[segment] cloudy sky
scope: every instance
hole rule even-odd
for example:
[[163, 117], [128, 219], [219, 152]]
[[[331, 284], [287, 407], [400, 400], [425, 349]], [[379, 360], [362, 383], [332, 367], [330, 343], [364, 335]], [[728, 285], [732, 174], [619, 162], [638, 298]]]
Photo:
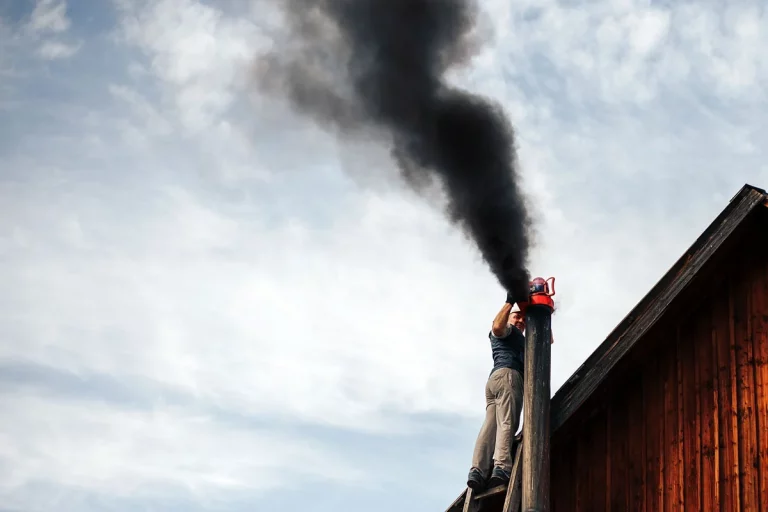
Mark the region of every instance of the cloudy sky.
[[[273, 0], [6, 0], [0, 2], [0, 504], [8, 511], [389, 511], [443, 510], [461, 491], [484, 410], [483, 387], [491, 364], [486, 332], [505, 295], [470, 244], [444, 218], [438, 203], [425, 201], [398, 183], [383, 150], [347, 146], [277, 102], [254, 93], [252, 63], [281, 30]], [[535, 204], [537, 239], [530, 261], [533, 274], [557, 277], [559, 309], [554, 319], [552, 386], [555, 391], [721, 210], [744, 183], [767, 187], [768, 28], [765, 3], [747, 0], [682, 2], [619, 0], [583, 2], [485, 0], [482, 24], [494, 37], [452, 81], [504, 103], [517, 129], [524, 190]]]

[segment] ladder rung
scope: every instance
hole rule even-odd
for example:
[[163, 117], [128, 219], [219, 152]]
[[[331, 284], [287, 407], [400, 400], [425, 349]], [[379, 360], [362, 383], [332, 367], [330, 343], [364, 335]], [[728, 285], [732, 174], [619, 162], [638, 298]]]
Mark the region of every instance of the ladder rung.
[[504, 485], [497, 486], [486, 490], [474, 497], [478, 500], [497, 495], [503, 493], [507, 490], [507, 484], [502, 484]]

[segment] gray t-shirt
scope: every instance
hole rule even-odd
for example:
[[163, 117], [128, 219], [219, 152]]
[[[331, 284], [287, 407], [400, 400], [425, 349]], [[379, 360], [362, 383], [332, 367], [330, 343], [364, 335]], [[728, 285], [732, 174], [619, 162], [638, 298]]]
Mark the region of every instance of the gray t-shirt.
[[508, 324], [505, 334], [501, 337], [496, 337], [493, 332], [489, 332], [489, 337], [491, 345], [493, 361], [494, 365], [491, 374], [498, 369], [503, 368], [509, 368], [517, 370], [522, 374], [523, 372], [523, 358], [525, 343], [525, 336], [517, 327]]

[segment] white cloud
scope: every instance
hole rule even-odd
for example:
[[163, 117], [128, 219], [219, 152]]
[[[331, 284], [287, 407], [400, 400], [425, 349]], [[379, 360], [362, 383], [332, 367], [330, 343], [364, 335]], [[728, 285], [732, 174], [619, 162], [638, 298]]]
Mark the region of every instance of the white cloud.
[[186, 128], [193, 132], [209, 128], [232, 105], [237, 88], [242, 86], [247, 77], [246, 65], [253, 56], [258, 34], [255, 24], [249, 20], [225, 17], [218, 9], [193, 0], [163, 0], [155, 2], [117, 2], [122, 12], [121, 39], [143, 51], [148, 57], [154, 74], [170, 88], [171, 99]]
[[53, 484], [113, 498], [156, 498], [171, 494], [192, 495], [197, 501], [213, 501], [229, 494], [255, 495], [282, 485], [279, 473], [288, 472], [294, 477], [308, 480], [355, 482], [363, 475], [357, 468], [321, 447], [289, 435], [261, 429], [239, 427], [218, 422], [213, 418], [166, 406], [145, 410], [132, 410], [101, 403], [56, 400], [21, 391], [13, 395], [0, 394], [0, 407], [14, 419], [0, 424], [0, 459], [14, 462], [9, 466], [0, 466], [0, 492], [7, 506], [16, 501], [27, 510], [52, 510], [58, 507], [50, 494], [20, 497], [24, 490], [35, 485]]
[[71, 27], [71, 22], [67, 15], [67, 4], [66, 0], [37, 0], [35, 6], [28, 23], [28, 28], [37, 33], [60, 33], [65, 32]]
[[174, 130], [174, 125], [156, 106], [140, 93], [133, 89], [123, 85], [109, 85], [109, 93], [118, 100], [125, 103], [130, 113], [129, 118], [121, 121], [124, 140], [134, 143], [140, 147], [145, 147], [153, 141], [164, 138], [172, 134]]
[[54, 60], [71, 58], [80, 51], [83, 45], [83, 41], [77, 40], [70, 34], [72, 25], [71, 19], [67, 16], [67, 4], [65, 0], [37, 0], [32, 11], [21, 24], [12, 24], [11, 20], [0, 17], [0, 60], [0, 75], [7, 75], [9, 70], [13, 69], [16, 75], [19, 69], [25, 69], [29, 66], [24, 64], [24, 60], [33, 55], [45, 60]]
[[657, 9], [652, 9], [632, 16], [629, 28], [630, 40], [634, 51], [640, 55], [646, 55], [659, 46], [668, 32], [670, 24], [670, 13]]
[[745, 91], [762, 96], [759, 85], [766, 76], [766, 68], [761, 49], [768, 34], [760, 20], [764, 17], [757, 1], [715, 5], [705, 3], [653, 6], [643, 0], [615, 1], [606, 0], [588, 6], [555, 2], [511, 4], [504, 2], [489, 2], [484, 5], [492, 14], [498, 28], [497, 47], [502, 62], [507, 64], [522, 81], [542, 80], [541, 63], [551, 66], [567, 84], [568, 102], [578, 102], [597, 96], [601, 101], [616, 104], [638, 103], [644, 104], [657, 98], [660, 90], [687, 86], [686, 80], [701, 80], [701, 85], [732, 97]]
[[[115, 200], [105, 194], [89, 212], [66, 200], [47, 220], [15, 219], [28, 246], [37, 246], [39, 257], [17, 263], [13, 286], [20, 290], [19, 305], [7, 313], [29, 337], [26, 343], [4, 347], [4, 357], [50, 363], [46, 347], [53, 344], [61, 350], [58, 364], [75, 371], [93, 370], [125, 377], [141, 375], [238, 410], [286, 415], [308, 421], [380, 430], [389, 426], [378, 410], [390, 406], [407, 413], [425, 409], [445, 410], [443, 402], [470, 401], [451, 374], [461, 371], [461, 362], [443, 350], [474, 357], [477, 368], [484, 367], [473, 347], [484, 334], [455, 330], [463, 324], [444, 318], [462, 310], [449, 291], [467, 277], [449, 286], [453, 258], [442, 257], [430, 241], [442, 239], [458, 258], [458, 265], [483, 270], [457, 235], [446, 239], [434, 214], [395, 197], [370, 197], [363, 203], [350, 205], [351, 220], [340, 223], [332, 234], [314, 233], [299, 223], [268, 231], [258, 218], [263, 211], [257, 207], [244, 223], [203, 206], [187, 194], [176, 192], [151, 199], [167, 205], [150, 216], [139, 212], [129, 233], [101, 220]], [[44, 257], [52, 240], [41, 239], [36, 227], [42, 221], [64, 246], [57, 259]], [[23, 312], [34, 303], [46, 313], [33, 322], [24, 320]], [[116, 346], [102, 341], [115, 332], [131, 344], [115, 352]], [[420, 310], [419, 305], [443, 294], [442, 307]], [[381, 254], [393, 245], [410, 249], [382, 260]], [[386, 320], [381, 311], [399, 311], [397, 324]], [[417, 231], [401, 231], [404, 220], [415, 222]], [[306, 333], [307, 339], [292, 340], [294, 328]], [[70, 243], [73, 224], [77, 226], [78, 245]], [[74, 340], [65, 334], [73, 328], [82, 333]], [[437, 395], [423, 392], [433, 381]], [[10, 241], [6, 253], [22, 250]], [[313, 399], [284, 401], [283, 395]], [[486, 329], [486, 312], [476, 329]], [[359, 301], [371, 305], [360, 310]]]
[[38, 49], [38, 54], [45, 59], [51, 60], [71, 57], [77, 53], [81, 47], [81, 44], [68, 44], [56, 41], [47, 41], [42, 43]]

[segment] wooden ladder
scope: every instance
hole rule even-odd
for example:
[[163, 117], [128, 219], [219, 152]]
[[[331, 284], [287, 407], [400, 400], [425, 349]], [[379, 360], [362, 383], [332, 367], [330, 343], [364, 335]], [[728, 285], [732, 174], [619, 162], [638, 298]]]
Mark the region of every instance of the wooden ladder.
[[491, 488], [476, 494], [471, 488], [466, 488], [461, 494], [448, 508], [445, 512], [520, 512], [522, 497], [522, 436], [516, 436], [513, 446], [513, 466], [511, 471], [509, 484]]

